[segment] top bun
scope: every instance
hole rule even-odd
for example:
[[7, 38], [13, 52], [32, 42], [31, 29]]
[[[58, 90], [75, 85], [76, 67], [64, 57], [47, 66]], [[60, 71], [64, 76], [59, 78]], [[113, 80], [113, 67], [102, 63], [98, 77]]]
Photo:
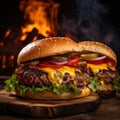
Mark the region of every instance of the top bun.
[[51, 38], [46, 38], [35, 41], [30, 43], [23, 48], [18, 55], [17, 61], [18, 65], [21, 63], [29, 61], [40, 58], [42, 58], [54, 55], [63, 54], [71, 52], [82, 52], [80, 53], [89, 52], [93, 52], [108, 56], [110, 58], [115, 62], [115, 66], [117, 63], [117, 58], [115, 53], [111, 48], [104, 44], [99, 42], [91, 41], [85, 41], [77, 43], [71, 39], [66, 37], [49, 37]]
[[114, 60], [115, 64], [117, 64], [117, 58], [115, 52], [108, 46], [102, 43], [93, 41], [82, 41], [84, 42], [79, 42], [78, 45], [80, 47], [77, 47], [78, 50], [77, 51], [85, 52], [89, 51], [87, 52], [93, 52], [101, 54], [107, 56], [113, 60]]
[[21, 63], [36, 59], [50, 56], [54, 55], [67, 53], [70, 52], [74, 52], [76, 47], [78, 47], [77, 43], [70, 39], [71, 38], [63, 37], [51, 37], [49, 38], [41, 39], [30, 43], [23, 48], [18, 55], [17, 61], [18, 65]]

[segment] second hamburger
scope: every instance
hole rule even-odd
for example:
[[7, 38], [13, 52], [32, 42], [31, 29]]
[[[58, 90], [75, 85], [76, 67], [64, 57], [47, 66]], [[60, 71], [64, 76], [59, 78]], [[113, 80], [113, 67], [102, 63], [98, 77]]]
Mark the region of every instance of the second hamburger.
[[[81, 55], [80, 57], [82, 61], [86, 61], [87, 64], [86, 69], [90, 71], [91, 71], [90, 77], [91, 75], [89, 87], [90, 88], [94, 91], [98, 91], [97, 92], [102, 98], [106, 98], [113, 97], [116, 93], [116, 91], [120, 92], [120, 77], [118, 72], [116, 68], [117, 64], [117, 57], [114, 51], [108, 46], [102, 43], [93, 41], [83, 41], [85, 42], [80, 42], [78, 43], [79, 47], [79, 50], [77, 51], [81, 51]], [[101, 85], [100, 89], [97, 85], [96, 87], [96, 84], [100, 84]]]

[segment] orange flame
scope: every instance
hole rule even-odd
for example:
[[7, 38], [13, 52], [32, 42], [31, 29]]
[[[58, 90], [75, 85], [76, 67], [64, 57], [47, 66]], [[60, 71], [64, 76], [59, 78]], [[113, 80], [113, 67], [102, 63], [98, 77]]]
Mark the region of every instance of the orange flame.
[[38, 33], [46, 37], [48, 37], [52, 34], [55, 34], [55, 24], [52, 22], [55, 22], [57, 18], [57, 13], [59, 5], [59, 3], [55, 3], [51, 0], [50, 0], [47, 2], [40, 1], [36, 0], [29, 0], [26, 2], [25, 0], [21, 0], [20, 5], [20, 11], [21, 9], [24, 13], [24, 17], [25, 23], [21, 28], [23, 36], [22, 34], [21, 38], [22, 42], [27, 37], [27, 33], [31, 32], [34, 29], [32, 28], [36, 28], [38, 31]]

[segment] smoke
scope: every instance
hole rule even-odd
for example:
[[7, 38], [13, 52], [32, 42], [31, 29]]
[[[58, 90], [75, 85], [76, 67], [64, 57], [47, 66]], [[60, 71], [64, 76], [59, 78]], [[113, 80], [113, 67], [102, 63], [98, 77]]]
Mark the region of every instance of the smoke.
[[[62, 6], [62, 1], [61, 3], [59, 23], [60, 23], [62, 33], [72, 37], [75, 41], [93, 40], [95, 40], [100, 41], [102, 36], [103, 36], [101, 32], [103, 27], [103, 21], [102, 21], [107, 11], [105, 7], [97, 0], [70, 0], [68, 6], [67, 1]], [[63, 11], [64, 9], [64, 13]]]
[[[116, 15], [120, 16], [117, 13], [119, 13], [117, 8], [113, 6], [113, 3], [109, 4], [111, 6], [107, 6], [108, 4], [108, 2], [107, 5], [102, 3], [100, 0], [66, 0], [66, 4], [64, 1], [65, 0], [61, 0], [61, 6], [59, 10], [59, 19], [60, 31], [64, 36], [68, 36], [72, 38], [74, 40], [78, 42], [81, 41], [85, 41], [87, 40], [92, 41], [96, 41], [104, 43], [111, 47], [115, 53], [116, 53], [118, 62], [117, 68], [120, 72], [119, 64], [120, 65], [120, 42], [119, 40], [120, 38], [119, 32], [115, 29], [116, 27], [114, 26], [115, 22], [113, 24], [113, 17], [117, 23], [117, 19], [115, 15]], [[112, 12], [112, 9], [116, 10], [117, 12], [113, 13], [109, 13]], [[114, 14], [114, 16], [111, 16], [109, 15]], [[118, 21], [119, 23], [119, 20]], [[118, 24], [117, 25], [118, 27]]]

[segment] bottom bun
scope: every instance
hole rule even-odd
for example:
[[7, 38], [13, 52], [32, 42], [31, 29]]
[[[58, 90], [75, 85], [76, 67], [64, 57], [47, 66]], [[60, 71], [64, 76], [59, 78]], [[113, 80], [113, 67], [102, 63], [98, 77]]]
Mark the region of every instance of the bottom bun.
[[96, 92], [98, 93], [98, 94], [101, 98], [105, 99], [114, 97], [116, 95], [116, 91], [114, 90], [100, 90]]
[[116, 95], [116, 91], [114, 89], [112, 84], [104, 83], [106, 82], [101, 81], [102, 87], [103, 85], [104, 90], [99, 90], [97, 91], [98, 95], [102, 98], [111, 98], [115, 96]]
[[66, 92], [61, 95], [58, 95], [52, 92], [38, 92], [34, 95], [31, 91], [26, 91], [24, 95], [25, 96], [21, 96], [20, 93], [19, 88], [18, 90], [16, 87], [15, 92], [17, 96], [25, 98], [30, 99], [34, 99], [49, 100], [53, 100], [68, 99], [73, 99], [82, 97], [86, 97], [86, 96], [90, 95], [91, 92], [89, 88], [86, 88], [82, 89], [82, 91], [80, 95], [75, 95], [75, 93], [73, 92]]

